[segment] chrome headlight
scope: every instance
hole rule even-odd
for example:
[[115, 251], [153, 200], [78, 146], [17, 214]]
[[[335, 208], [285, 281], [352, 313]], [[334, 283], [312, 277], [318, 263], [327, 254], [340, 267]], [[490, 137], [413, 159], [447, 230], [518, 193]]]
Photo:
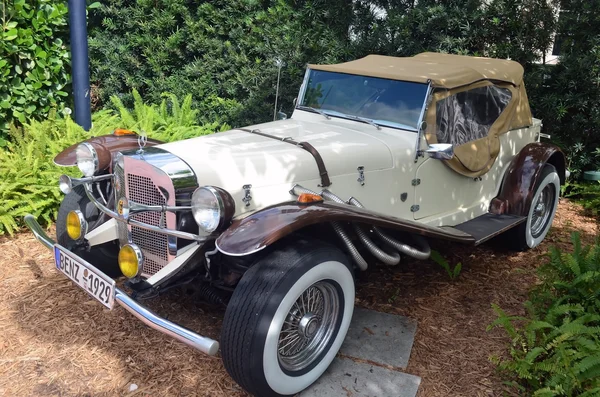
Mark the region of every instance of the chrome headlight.
[[216, 187], [208, 186], [198, 188], [193, 194], [191, 202], [192, 213], [201, 230], [207, 233], [212, 233], [220, 229], [230, 221], [235, 211], [235, 205], [232, 197], [224, 190]]
[[99, 163], [98, 154], [95, 148], [90, 143], [84, 142], [77, 146], [76, 151], [76, 162], [78, 167], [85, 177], [89, 177], [93, 176], [99, 169]]

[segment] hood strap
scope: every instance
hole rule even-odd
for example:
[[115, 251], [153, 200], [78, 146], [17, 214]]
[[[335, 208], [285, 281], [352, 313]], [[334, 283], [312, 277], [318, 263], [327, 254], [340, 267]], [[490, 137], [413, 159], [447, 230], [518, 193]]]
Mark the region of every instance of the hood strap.
[[319, 171], [321, 182], [321, 187], [327, 187], [332, 184], [328, 175], [328, 173], [323, 160], [321, 156], [317, 150], [310, 143], [306, 142], [298, 142], [290, 137], [282, 138], [272, 135], [261, 132], [259, 129], [252, 129], [238, 128], [238, 130], [251, 133], [273, 139], [283, 142], [291, 144], [301, 148], [310, 153], [313, 157], [317, 165]]

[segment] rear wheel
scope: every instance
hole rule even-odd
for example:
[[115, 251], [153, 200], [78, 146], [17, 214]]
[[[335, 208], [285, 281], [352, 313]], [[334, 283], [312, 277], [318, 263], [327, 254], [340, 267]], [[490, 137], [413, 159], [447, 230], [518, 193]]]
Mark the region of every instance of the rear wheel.
[[344, 254], [335, 247], [318, 242], [296, 241], [293, 245], [271, 253], [246, 272], [234, 292], [225, 314], [221, 339], [221, 353], [225, 367], [234, 380], [250, 393], [259, 396], [290, 396], [302, 391], [319, 378], [328, 367], [340, 348], [349, 326], [354, 306], [354, 282], [352, 269]]
[[109, 276], [114, 278], [120, 276], [121, 274], [118, 264], [118, 255], [119, 247], [116, 242], [109, 242], [98, 246], [92, 247], [89, 251], [82, 247], [78, 241], [71, 239], [68, 234], [66, 228], [66, 221], [67, 215], [70, 211], [79, 210], [81, 212], [88, 223], [88, 232], [102, 224], [101, 213], [95, 205], [88, 199], [83, 186], [77, 186], [69, 193], [64, 198], [59, 208], [56, 224], [57, 243], [61, 245], [90, 263]]
[[524, 251], [535, 247], [541, 243], [547, 234], [550, 228], [555, 215], [558, 204], [560, 189], [560, 178], [554, 166], [546, 164], [542, 170], [541, 174], [534, 190], [533, 197], [526, 221], [514, 229], [510, 235], [511, 241], [513, 245], [517, 250]]

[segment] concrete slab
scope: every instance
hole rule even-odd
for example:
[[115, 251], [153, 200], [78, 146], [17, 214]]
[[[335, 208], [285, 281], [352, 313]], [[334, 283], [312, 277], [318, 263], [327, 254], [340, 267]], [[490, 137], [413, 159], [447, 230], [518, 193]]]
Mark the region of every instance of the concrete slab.
[[300, 397], [415, 397], [421, 380], [419, 377], [369, 364], [355, 362], [350, 359], [337, 357], [332, 363], [326, 372], [308, 389], [299, 394]]
[[401, 316], [378, 312], [356, 307], [354, 313], [353, 318], [343, 345], [340, 350], [342, 354], [353, 357], [402, 368], [407, 368], [417, 326], [415, 321]]

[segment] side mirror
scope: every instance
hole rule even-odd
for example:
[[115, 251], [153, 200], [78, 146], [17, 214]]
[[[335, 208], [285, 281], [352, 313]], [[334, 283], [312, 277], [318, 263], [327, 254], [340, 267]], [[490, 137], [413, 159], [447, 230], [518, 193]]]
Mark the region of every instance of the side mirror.
[[426, 151], [430, 156], [432, 158], [442, 160], [448, 160], [452, 159], [454, 155], [453, 144], [439, 143], [437, 144], [430, 144]]
[[277, 113], [277, 120], [286, 120], [288, 118], [287, 114], [281, 111], [280, 111], [278, 112]]

